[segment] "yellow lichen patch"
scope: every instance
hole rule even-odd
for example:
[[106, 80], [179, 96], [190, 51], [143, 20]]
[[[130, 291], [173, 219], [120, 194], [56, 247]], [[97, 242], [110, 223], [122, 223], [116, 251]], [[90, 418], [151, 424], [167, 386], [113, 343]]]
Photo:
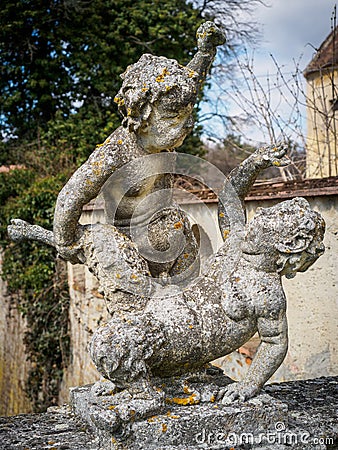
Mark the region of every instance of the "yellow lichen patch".
[[116, 409], [116, 405], [111, 405], [107, 408], [110, 410], [112, 410]]
[[190, 254], [186, 253], [182, 256], [186, 259], [190, 256], [188, 255]]
[[223, 238], [226, 239], [228, 238], [230, 231], [228, 230], [224, 230], [223, 233]]
[[127, 115], [130, 116], [131, 116], [132, 111], [131, 108], [127, 108]]
[[166, 84], [165, 88], [167, 92], [171, 90], [173, 88], [171, 86], [167, 85]]
[[95, 169], [92, 171], [94, 175], [99, 176], [102, 174], [102, 170], [99, 168], [97, 169]]
[[92, 185], [93, 183], [93, 181], [88, 179], [85, 181], [87, 185]]
[[99, 148], [103, 146], [105, 144], [103, 143], [99, 144], [98, 145], [97, 143], [96, 148]]
[[219, 217], [221, 218], [225, 217], [225, 215], [222, 211], [220, 214], [219, 212]]
[[156, 77], [156, 82], [164, 82], [165, 77], [166, 75], [170, 75], [169, 70], [168, 72], [167, 68], [164, 68], [162, 71], [162, 73]]
[[116, 278], [120, 279], [121, 278], [121, 274], [120, 273], [116, 273], [115, 277], [116, 275]]
[[121, 145], [123, 141], [120, 139], [116, 142], [120, 145]]
[[241, 280], [240, 277], [236, 277], [235, 280], [235, 282], [239, 282]]
[[193, 325], [190, 324], [189, 327], [191, 329], [193, 329]]
[[142, 92], [146, 92], [150, 89], [145, 87], [143, 89], [142, 87]]
[[281, 166], [281, 162], [279, 161], [274, 161], [272, 164], [277, 167], [280, 167]]
[[149, 418], [146, 420], [150, 423], [156, 422], [155, 421], [157, 418], [157, 416], [153, 416]]
[[139, 281], [139, 279], [137, 275], [135, 274], [131, 274], [130, 277], [133, 281]]
[[210, 402], [214, 403], [216, 399], [216, 398], [213, 394], [210, 399]]
[[196, 394], [192, 394], [191, 396], [183, 398], [175, 397], [166, 399], [166, 402], [170, 404], [175, 404], [183, 406], [199, 404], [199, 400], [196, 400]]
[[114, 102], [118, 104], [118, 106], [123, 106], [125, 102], [124, 99], [117, 97], [115, 97], [114, 100]]
[[190, 390], [188, 386], [186, 385], [184, 385], [183, 389], [184, 393], [189, 394], [190, 392]]
[[205, 39], [205, 38], [207, 35], [207, 31], [206, 31], [202, 33], [197, 33], [197, 38], [204, 39]]
[[182, 228], [183, 225], [181, 221], [179, 221], [175, 223], [174, 226], [175, 229], [179, 229]]
[[163, 423], [162, 426], [162, 432], [166, 432], [168, 429], [167, 424]]

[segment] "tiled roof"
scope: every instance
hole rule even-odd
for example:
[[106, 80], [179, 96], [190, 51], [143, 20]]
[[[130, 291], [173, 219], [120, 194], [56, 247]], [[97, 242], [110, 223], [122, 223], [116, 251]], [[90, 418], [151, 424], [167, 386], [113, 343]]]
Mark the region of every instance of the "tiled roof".
[[338, 67], [338, 26], [331, 31], [331, 32], [323, 42], [313, 58], [304, 71], [305, 79], [312, 73], [325, 69]]
[[[330, 177], [328, 178], [323, 178], [287, 181], [279, 181], [259, 182], [255, 183], [245, 200], [247, 201], [276, 199], [290, 199], [298, 196], [307, 197], [317, 196], [338, 195], [338, 177]], [[203, 189], [189, 189], [189, 192], [196, 196], [195, 202], [202, 201], [206, 203], [218, 202], [217, 194], [208, 188]], [[180, 195], [178, 190], [175, 193], [175, 197], [178, 203], [194, 203], [194, 200], [189, 199], [185, 199], [184, 194]]]

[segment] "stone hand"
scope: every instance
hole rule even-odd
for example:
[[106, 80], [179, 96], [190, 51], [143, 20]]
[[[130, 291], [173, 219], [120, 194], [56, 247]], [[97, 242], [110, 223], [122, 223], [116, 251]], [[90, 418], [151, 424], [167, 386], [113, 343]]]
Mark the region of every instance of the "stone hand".
[[19, 242], [26, 240], [29, 238], [30, 230], [31, 225], [27, 222], [23, 220], [19, 219], [12, 219], [11, 221], [11, 225], [9, 225], [7, 229], [9, 237], [14, 241]]
[[198, 29], [196, 34], [197, 38], [197, 44], [200, 51], [208, 52], [216, 48], [216, 47], [225, 43], [226, 39], [224, 32], [217, 27], [213, 22], [207, 21], [201, 25]]
[[229, 404], [235, 401], [241, 401], [243, 402], [255, 396], [259, 392], [259, 388], [253, 384], [249, 384], [242, 382], [236, 382], [219, 391], [217, 398], [222, 400], [222, 404]]
[[279, 143], [281, 144], [272, 145], [261, 148], [255, 152], [256, 156], [263, 162], [265, 167], [275, 166], [280, 167], [286, 166], [291, 163], [289, 159], [286, 155], [288, 149], [286, 143]]

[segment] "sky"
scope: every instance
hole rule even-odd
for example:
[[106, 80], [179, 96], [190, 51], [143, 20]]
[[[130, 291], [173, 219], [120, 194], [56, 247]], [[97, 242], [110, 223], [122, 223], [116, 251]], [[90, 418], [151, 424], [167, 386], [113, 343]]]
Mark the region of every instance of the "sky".
[[280, 64], [287, 64], [292, 63], [292, 59], [297, 59], [303, 54], [304, 67], [311, 59], [315, 51], [313, 47], [318, 48], [331, 31], [331, 19], [336, 2], [329, 0], [268, 0], [269, 7], [259, 6], [256, 11], [256, 20], [262, 24], [262, 44], [258, 50], [260, 64], [264, 65], [265, 61], [269, 66], [269, 54], [272, 53]]
[[[277, 71], [273, 58], [277, 61], [278, 66], [284, 75], [288, 85], [292, 86], [292, 75], [296, 70], [296, 61], [299, 65], [298, 72], [302, 83], [304, 82], [301, 73], [315, 54], [315, 49], [319, 47], [331, 31], [333, 13], [336, 2], [331, 0], [266, 0], [267, 7], [262, 5], [257, 7], [251, 18], [260, 24], [261, 30], [260, 40], [255, 49], [246, 48], [254, 78], [261, 87], [258, 96], [261, 100], [268, 91], [270, 95], [269, 101], [274, 109], [274, 114], [280, 116], [287, 123], [291, 115], [291, 110], [294, 105], [287, 88], [277, 89], [274, 84], [280, 85], [281, 81], [275, 78]], [[254, 143], [272, 141], [271, 132], [257, 123], [265, 119], [260, 117], [255, 125], [241, 125], [240, 129], [246, 140]], [[243, 109], [254, 112], [254, 108], [236, 94], [232, 99], [227, 97], [224, 102], [230, 115], [240, 115]], [[240, 94], [250, 101], [251, 95], [245, 84], [241, 86], [242, 71], [238, 72], [237, 78]], [[306, 134], [305, 123], [305, 108], [300, 106], [300, 113], [304, 116], [299, 126], [303, 133]], [[224, 132], [220, 123], [216, 127], [215, 120], [211, 128], [217, 131], [221, 136]], [[243, 53], [238, 63], [246, 65], [247, 58]], [[281, 134], [277, 127], [274, 137], [281, 139]], [[213, 86], [214, 97], [219, 97], [217, 87]], [[208, 106], [201, 110], [206, 112], [213, 102]], [[257, 114], [256, 117], [264, 115], [264, 111]], [[278, 91], [283, 92], [282, 97]], [[211, 124], [206, 124], [207, 129]], [[267, 75], [269, 79], [269, 86], [267, 80]], [[286, 131], [288, 135], [292, 131]], [[250, 90], [252, 91], [252, 82]]]

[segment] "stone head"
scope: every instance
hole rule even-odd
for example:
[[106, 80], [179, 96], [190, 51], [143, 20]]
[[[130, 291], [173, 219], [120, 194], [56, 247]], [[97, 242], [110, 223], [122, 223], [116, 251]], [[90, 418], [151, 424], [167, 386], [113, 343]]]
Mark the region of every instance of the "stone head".
[[258, 208], [254, 217], [248, 224], [244, 247], [244, 251], [250, 254], [265, 254], [271, 258], [271, 263], [275, 265], [276, 271], [288, 278], [293, 278], [297, 272], [303, 272], [309, 268], [324, 252], [325, 248], [323, 241], [325, 229], [325, 222], [321, 215], [317, 212], [311, 209], [309, 203], [303, 198], [294, 198], [294, 199], [282, 202], [270, 208]]
[[122, 125], [132, 132], [143, 134], [149, 133], [158, 137], [162, 137], [170, 140], [170, 133], [175, 145], [165, 144], [164, 147], [175, 147], [181, 144], [184, 138], [193, 127], [193, 122], [191, 114], [197, 97], [199, 78], [198, 73], [186, 67], [181, 66], [176, 60], [145, 54], [136, 63], [128, 67], [122, 76], [123, 82], [122, 86], [114, 100], [118, 105], [119, 111], [123, 118]]

